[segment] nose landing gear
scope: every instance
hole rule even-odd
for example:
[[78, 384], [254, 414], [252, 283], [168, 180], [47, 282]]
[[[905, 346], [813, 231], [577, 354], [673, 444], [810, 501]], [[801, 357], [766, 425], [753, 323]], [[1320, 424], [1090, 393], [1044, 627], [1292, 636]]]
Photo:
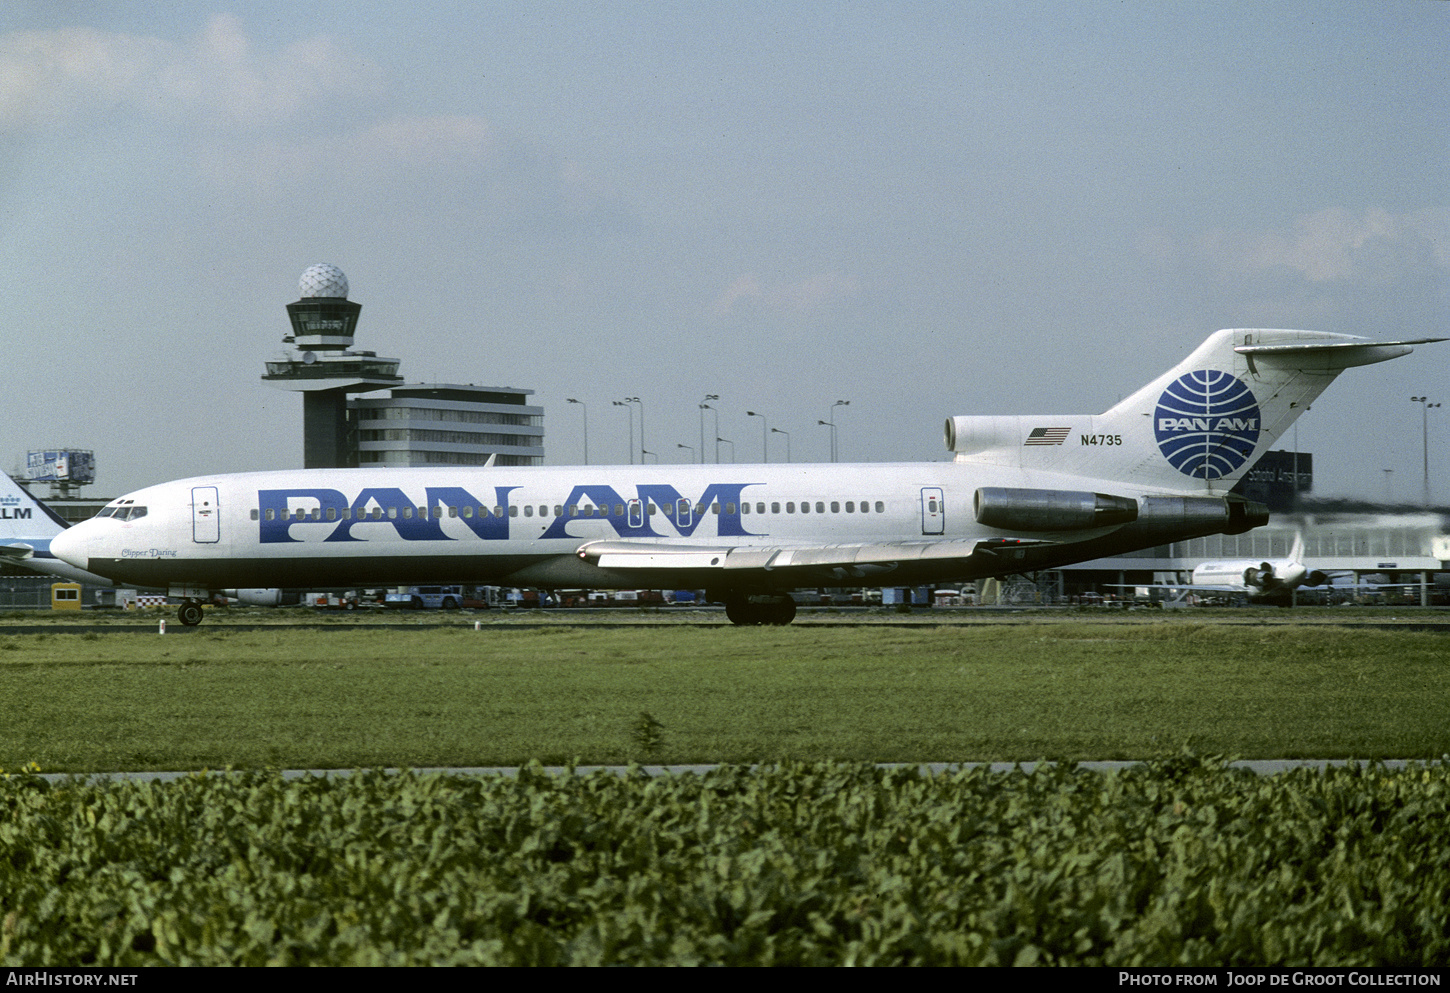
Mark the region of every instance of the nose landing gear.
[[192, 599], [187, 599], [180, 606], [178, 610], [178, 619], [184, 626], [197, 626], [203, 618], [203, 612], [201, 603]]

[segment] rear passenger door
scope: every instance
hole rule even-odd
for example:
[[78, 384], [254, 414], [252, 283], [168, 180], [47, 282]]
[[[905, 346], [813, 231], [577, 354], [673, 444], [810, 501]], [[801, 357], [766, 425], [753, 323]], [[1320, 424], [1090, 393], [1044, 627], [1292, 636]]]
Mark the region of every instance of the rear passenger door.
[[939, 487], [923, 487], [920, 492], [920, 496], [922, 519], [922, 535], [944, 535], [945, 523], [945, 510], [943, 490]]

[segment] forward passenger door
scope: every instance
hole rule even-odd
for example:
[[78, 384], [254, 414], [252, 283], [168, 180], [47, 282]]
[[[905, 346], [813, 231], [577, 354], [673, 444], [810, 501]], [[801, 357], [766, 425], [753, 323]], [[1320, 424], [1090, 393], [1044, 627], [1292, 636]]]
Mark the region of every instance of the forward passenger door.
[[193, 540], [198, 543], [219, 543], [219, 508], [218, 491], [216, 487], [193, 487], [192, 491], [193, 525]]

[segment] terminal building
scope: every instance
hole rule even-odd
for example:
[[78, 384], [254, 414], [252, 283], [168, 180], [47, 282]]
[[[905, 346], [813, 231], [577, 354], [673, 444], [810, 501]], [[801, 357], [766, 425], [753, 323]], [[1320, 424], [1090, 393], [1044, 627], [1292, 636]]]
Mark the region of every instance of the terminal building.
[[394, 388], [384, 397], [365, 396], [349, 401], [349, 410], [357, 426], [357, 462], [361, 466], [485, 465], [491, 457], [495, 466], [543, 465], [543, 408], [527, 404], [531, 390], [502, 387], [476, 387], [471, 385], [433, 384]]
[[262, 380], [275, 387], [303, 394], [304, 468], [333, 468], [384, 465], [392, 467], [436, 465], [543, 465], [544, 456], [543, 409], [528, 403], [532, 390], [504, 387], [445, 384], [404, 384], [399, 361], [352, 348], [361, 305], [348, 299], [349, 283], [338, 267], [320, 263], [307, 268], [299, 282], [300, 299], [287, 307], [292, 329], [282, 340], [288, 351], [267, 364]]
[[1061, 593], [1068, 595], [1089, 591], [1106, 592], [1123, 585], [1185, 582], [1194, 567], [1208, 560], [1270, 560], [1287, 558], [1297, 534], [1304, 538], [1304, 562], [1321, 571], [1350, 573], [1357, 579], [1391, 583], [1434, 582], [1434, 575], [1450, 567], [1450, 512], [1389, 508], [1344, 501], [1305, 501], [1297, 511], [1274, 515], [1269, 524], [1240, 535], [1214, 535], [1064, 567], [1061, 573]]

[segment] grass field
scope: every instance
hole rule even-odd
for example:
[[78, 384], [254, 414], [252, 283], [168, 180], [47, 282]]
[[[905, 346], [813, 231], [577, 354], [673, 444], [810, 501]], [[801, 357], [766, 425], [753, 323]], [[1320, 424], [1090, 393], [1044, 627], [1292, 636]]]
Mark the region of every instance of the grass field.
[[474, 631], [470, 624], [435, 630], [232, 630], [218, 625], [169, 636], [117, 633], [101, 623], [85, 634], [0, 635], [0, 769], [35, 761], [46, 772], [259, 767], [331, 768], [627, 762], [750, 762], [789, 759], [916, 761], [1147, 758], [1191, 750], [1244, 757], [1437, 757], [1450, 752], [1450, 641], [1442, 635], [1292, 625], [1212, 624], [1176, 618], [1110, 625], [1061, 618], [1043, 624], [759, 629], [681, 627], [627, 629], [556, 627]]

